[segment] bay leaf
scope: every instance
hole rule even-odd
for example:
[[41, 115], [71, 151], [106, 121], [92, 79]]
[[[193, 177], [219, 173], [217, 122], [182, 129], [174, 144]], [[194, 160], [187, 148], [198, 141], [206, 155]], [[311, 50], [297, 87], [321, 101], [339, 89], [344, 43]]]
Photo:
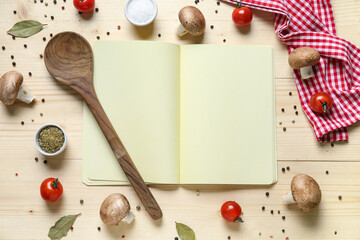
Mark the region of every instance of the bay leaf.
[[33, 35], [41, 31], [42, 30], [44, 25], [47, 25], [34, 20], [24, 20], [26, 21], [21, 21], [16, 23], [11, 29], [6, 32], [11, 35], [13, 35], [12, 36], [25, 38]]
[[55, 240], [61, 239], [61, 238], [66, 236], [71, 227], [74, 223], [77, 218], [80, 214], [76, 214], [78, 215], [69, 215], [61, 217], [56, 223], [54, 223], [56, 224], [49, 229], [48, 237], [53, 240], [57, 239]]
[[195, 240], [195, 234], [193, 230], [185, 224], [179, 223], [176, 222], [176, 228], [178, 235], [179, 236], [181, 240]]

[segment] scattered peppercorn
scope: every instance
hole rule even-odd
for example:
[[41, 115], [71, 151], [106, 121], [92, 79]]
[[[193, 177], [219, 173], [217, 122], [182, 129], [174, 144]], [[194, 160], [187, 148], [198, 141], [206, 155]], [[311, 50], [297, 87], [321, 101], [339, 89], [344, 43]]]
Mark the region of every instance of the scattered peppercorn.
[[298, 111], [295, 111], [295, 114], [298, 115]]
[[269, 212], [272, 214], [275, 212], [272, 210]]
[[295, 123], [295, 120], [293, 118], [292, 123]]
[[44, 17], [47, 18], [47, 16], [48, 15], [44, 14]]
[[56, 6], [57, 2], [56, 0], [53, 0], [53, 2]]
[[282, 233], [285, 233], [285, 229], [282, 229]]
[[266, 192], [265, 194], [268, 198], [269, 196], [269, 192]]
[[38, 157], [35, 157], [35, 161], [38, 162]]
[[66, 1], [67, 0], [63, 0], [65, 4]]
[[339, 200], [342, 200], [342, 196], [340, 194], [338, 197]]
[[42, 60], [43, 58], [43, 54], [40, 54], [39, 56]]
[[14, 55], [11, 55], [11, 59], [13, 60], [14, 59]]
[[15, 14], [17, 14], [17, 11], [15, 10], [12, 12]]
[[46, 1], [45, 6], [48, 6], [48, 3]]
[[229, 237], [226, 239], [230, 240], [231, 238], [231, 236], [227, 236]]
[[262, 211], [265, 211], [265, 206], [262, 206]]
[[53, 37], [53, 35], [54, 34], [50, 33], [50, 37]]
[[282, 172], [285, 172], [285, 168], [282, 168]]
[[41, 103], [45, 103], [45, 99], [43, 97], [41, 101], [43, 102]]
[[262, 235], [260, 231], [259, 234], [260, 237]]
[[284, 216], [282, 216], [282, 220], [285, 220], [286, 217]]
[[217, 3], [218, 7], [220, 4], [220, 2], [218, 0]]
[[15, 40], [17, 38], [14, 36], [12, 36], [12, 39]]
[[34, 119], [31, 119], [31, 122], [34, 122]]
[[40, 113], [40, 116], [43, 117], [43, 113]]
[[51, 20], [54, 20], [54, 16], [51, 16]]
[[16, 62], [12, 62], [12, 65], [15, 67], [16, 66]]
[[325, 173], [328, 175], [329, 173], [328, 169]]
[[80, 203], [81, 205], [85, 202], [84, 201], [83, 199], [80, 199]]
[[159, 32], [158, 37], [161, 37], [161, 34]]
[[37, 0], [34, 0], [35, 5], [37, 2]]
[[297, 108], [297, 106], [295, 104], [294, 107], [295, 111]]
[[218, 12], [218, 10], [215, 10], [216, 15]]
[[43, 37], [43, 41], [46, 41], [46, 37]]
[[200, 0], [195, 0], [195, 4], [197, 4], [199, 1]]
[[286, 110], [283, 108], [281, 108], [281, 111], [284, 112]]
[[175, 237], [175, 240], [178, 240], [178, 237]]
[[80, 16], [81, 14], [83, 13], [79, 11], [80, 12], [78, 12]]
[[100, 231], [101, 231], [101, 227], [97, 227], [97, 230]]
[[209, 26], [211, 27], [209, 28], [214, 29], [214, 26], [212, 25]]
[[24, 44], [24, 48], [27, 48], [27, 44]]
[[95, 12], [99, 12], [99, 9], [97, 8], [95, 8]]
[[24, 121], [21, 121], [21, 125], [24, 125]]
[[331, 143], [331, 147], [334, 147], [334, 143]]
[[2, 46], [2, 50], [4, 51], [6, 49], [5, 46]]
[[282, 122], [279, 122], [279, 125], [282, 125]]
[[334, 234], [337, 235], [337, 231], [335, 231]]
[[110, 34], [110, 32], [107, 32], [108, 37]]
[[290, 168], [288, 165], [286, 168], [289, 172]]
[[289, 96], [292, 96], [292, 92], [289, 92]]
[[226, 41], [226, 39], [223, 39], [224, 44]]
[[286, 132], [286, 127], [283, 127], [283, 131]]
[[63, 10], [65, 10], [65, 7], [63, 6], [60, 8]]
[[47, 164], [47, 160], [44, 160], [43, 163], [46, 164]]
[[98, 39], [96, 40], [100, 40], [100, 36], [95, 37]]
[[32, 73], [30, 72], [28, 73], [31, 78], [32, 74]]
[[40, 0], [40, 3], [43, 3], [43, 0]]
[[280, 214], [280, 210], [278, 210], [278, 214]]
[[141, 210], [141, 208], [138, 204], [138, 206], [136, 206], [136, 210], [139, 211]]

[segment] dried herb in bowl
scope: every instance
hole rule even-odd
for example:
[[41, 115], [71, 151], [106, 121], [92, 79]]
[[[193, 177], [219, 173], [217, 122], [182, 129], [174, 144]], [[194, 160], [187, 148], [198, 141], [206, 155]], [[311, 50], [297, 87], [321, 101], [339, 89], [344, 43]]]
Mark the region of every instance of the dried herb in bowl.
[[41, 130], [39, 134], [38, 141], [39, 147], [45, 152], [49, 153], [53, 153], [57, 152], [61, 149], [64, 144], [65, 139], [62, 130], [55, 126], [48, 126]]

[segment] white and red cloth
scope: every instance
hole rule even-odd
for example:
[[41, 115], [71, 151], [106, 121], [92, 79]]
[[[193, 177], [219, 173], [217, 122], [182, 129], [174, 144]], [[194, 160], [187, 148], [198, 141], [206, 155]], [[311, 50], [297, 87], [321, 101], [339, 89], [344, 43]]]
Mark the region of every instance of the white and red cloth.
[[[244, 6], [274, 13], [274, 17], [275, 31], [280, 41], [287, 45], [289, 53], [297, 47], [307, 46], [317, 49], [321, 56], [320, 63], [314, 67], [315, 77], [305, 80], [301, 80], [299, 70], [294, 70], [294, 76], [302, 107], [310, 122], [314, 130], [317, 140], [321, 142], [348, 140], [347, 127], [360, 120], [360, 49], [350, 42], [346, 40], [336, 36], [335, 24], [330, 0], [242, 0]], [[329, 93], [333, 99], [333, 104], [329, 114], [324, 115], [315, 113], [310, 108], [309, 101], [312, 95], [323, 91]], [[236, 0], [222, 0], [225, 2], [236, 4]]]

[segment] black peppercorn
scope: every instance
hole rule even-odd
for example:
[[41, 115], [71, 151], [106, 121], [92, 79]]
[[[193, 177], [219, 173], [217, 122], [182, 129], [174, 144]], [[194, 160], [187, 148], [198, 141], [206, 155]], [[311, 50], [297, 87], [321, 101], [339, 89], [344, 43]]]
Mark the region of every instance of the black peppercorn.
[[100, 36], [95, 37], [98, 39], [96, 40], [100, 40]]
[[329, 171], [324, 172], [327, 174], [329, 174]]
[[297, 106], [295, 104], [294, 107], [295, 111], [297, 108]]
[[51, 16], [51, 20], [54, 20], [54, 16]]
[[46, 164], [47, 164], [47, 160], [44, 160], [43, 163]]
[[269, 212], [272, 214], [275, 212], [272, 210]]
[[5, 46], [2, 46], [2, 50], [4, 51], [6, 49]]
[[110, 32], [107, 32], [108, 37], [110, 34]]
[[95, 8], [95, 12], [99, 12], [99, 9], [97, 8]]
[[17, 38], [14, 36], [12, 36], [12, 39], [15, 40]]
[[13, 60], [14, 59], [14, 55], [11, 55], [11, 59]]
[[283, 108], [281, 108], [281, 111], [284, 112], [286, 110]]
[[289, 172], [290, 168], [288, 165], [286, 168]]
[[84, 200], [82, 198], [80, 201], [80, 204], [83, 204], [84, 202]]
[[265, 206], [262, 206], [262, 211], [265, 211]]
[[27, 48], [27, 44], [24, 44], [24, 48]]
[[24, 121], [21, 121], [21, 125], [24, 125]]
[[342, 196], [340, 194], [338, 197], [339, 200], [342, 200]]
[[214, 26], [212, 25], [209, 27], [212, 29], [214, 29]]
[[161, 34], [159, 32], [158, 37], [161, 37]]
[[289, 92], [289, 96], [292, 96], [292, 92]]
[[41, 101], [43, 102], [41, 103], [45, 103], [45, 99], [43, 97]]
[[41, 54], [38, 56], [42, 59], [43, 59], [43, 55]]
[[286, 127], [283, 127], [283, 131], [286, 132]]
[[282, 216], [282, 218], [284, 221], [286, 217], [284, 216]]
[[285, 233], [285, 229], [282, 229], [282, 232]]
[[32, 74], [32, 73], [30, 72], [28, 73], [31, 78]]
[[296, 111], [295, 114], [298, 115], [298, 111]]
[[215, 10], [216, 15], [218, 12], [218, 10]]
[[12, 12], [15, 14], [17, 14], [17, 11], [15, 10]]
[[43, 37], [43, 41], [46, 41], [46, 37]]
[[266, 192], [265, 194], [268, 198], [269, 196], [269, 192]]
[[331, 147], [334, 147], [334, 143], [331, 143]]
[[97, 227], [97, 230], [100, 231], [101, 229], [101, 227]]
[[285, 172], [285, 168], [282, 168], [282, 172]]
[[217, 1], [217, 5], [220, 5], [220, 3], [221, 2]]
[[15, 67], [16, 66], [16, 62], [12, 62], [12, 65]]
[[226, 41], [226, 39], [223, 39], [224, 44]]

